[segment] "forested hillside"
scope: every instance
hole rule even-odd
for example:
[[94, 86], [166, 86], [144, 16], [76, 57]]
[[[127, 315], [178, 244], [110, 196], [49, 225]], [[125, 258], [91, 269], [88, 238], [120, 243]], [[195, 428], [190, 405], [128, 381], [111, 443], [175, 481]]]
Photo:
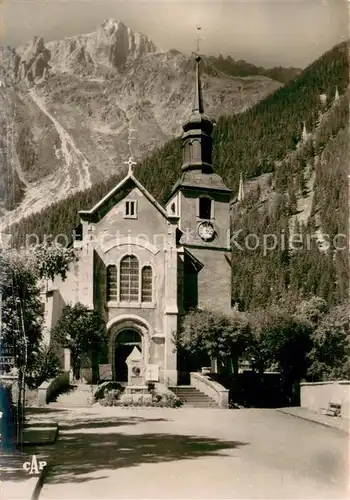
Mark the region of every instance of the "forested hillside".
[[[216, 171], [221, 174], [228, 186], [236, 192], [241, 171], [248, 189], [244, 202], [232, 206], [233, 230], [242, 229], [241, 238], [250, 233], [254, 233], [261, 237], [266, 233], [275, 234], [279, 239], [282, 232], [287, 243], [265, 255], [261, 246], [255, 251], [233, 249], [233, 299], [243, 309], [266, 304], [289, 295], [321, 295], [331, 304], [347, 298], [348, 280], [348, 263], [346, 250], [336, 251], [333, 244], [327, 249], [326, 240], [337, 234], [347, 234], [348, 222], [347, 174], [348, 162], [348, 45], [344, 43], [335, 47], [309, 66], [301, 75], [249, 110], [239, 115], [219, 119], [214, 132], [214, 163]], [[34, 233], [40, 236], [63, 234], [70, 235], [77, 222], [77, 210], [91, 207], [124, 176], [118, 175], [105, 182], [56, 204], [10, 228], [13, 244], [23, 244], [26, 235]], [[180, 172], [181, 160], [181, 139], [174, 139], [136, 166], [135, 175], [157, 199], [164, 202]], [[310, 235], [310, 244], [292, 250], [287, 240], [292, 234]], [[303, 122], [307, 133], [301, 143]], [[338, 88], [340, 98], [333, 102]], [[344, 239], [339, 239], [338, 247], [344, 245]]]
[[261, 176], [265, 181], [265, 188], [261, 189], [260, 179], [250, 183], [250, 188], [244, 201], [233, 205], [232, 227], [235, 232], [241, 230], [232, 249], [233, 285], [233, 300], [243, 309], [262, 306], [281, 299], [292, 300], [317, 295], [327, 300], [330, 305], [347, 300], [349, 279], [347, 242], [348, 232], [349, 205], [347, 183], [349, 135], [348, 116], [348, 96], [345, 94], [320, 116], [318, 126], [290, 153], [276, 167], [273, 173], [267, 176]]
[[254, 75], [259, 75], [266, 76], [282, 83], [286, 83], [300, 74], [302, 70], [294, 67], [287, 68], [281, 67], [275, 67], [268, 69], [256, 66], [243, 60], [236, 61], [230, 56], [224, 57], [220, 54], [218, 57], [214, 56], [210, 56], [204, 59], [208, 67], [208, 72], [217, 70], [233, 76], [237, 76], [244, 77]]

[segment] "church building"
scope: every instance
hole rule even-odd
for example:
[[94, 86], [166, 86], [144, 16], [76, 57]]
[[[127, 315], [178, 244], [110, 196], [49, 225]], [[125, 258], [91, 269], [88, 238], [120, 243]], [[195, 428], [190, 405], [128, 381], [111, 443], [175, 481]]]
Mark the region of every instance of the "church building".
[[144, 366], [155, 366], [160, 381], [171, 387], [178, 384], [178, 360], [173, 341], [174, 333], [178, 330], [182, 316], [191, 308], [208, 308], [229, 313], [231, 306], [230, 223], [230, 204], [231, 192], [212, 166], [212, 139], [213, 121], [204, 113], [200, 73], [200, 57], [197, 56], [194, 100], [192, 112], [183, 127], [183, 162], [180, 175], [164, 208], [135, 177], [131, 169], [124, 179], [91, 209], [79, 212], [82, 230], [81, 237], [73, 242], [79, 259], [71, 266], [65, 282], [57, 278], [46, 293], [46, 325], [49, 330], [55, 325], [65, 305], [79, 302], [100, 312], [107, 324], [108, 336], [105, 359], [99, 361], [110, 367], [110, 378], [124, 383], [127, 379], [126, 360], [135, 347], [139, 350]]

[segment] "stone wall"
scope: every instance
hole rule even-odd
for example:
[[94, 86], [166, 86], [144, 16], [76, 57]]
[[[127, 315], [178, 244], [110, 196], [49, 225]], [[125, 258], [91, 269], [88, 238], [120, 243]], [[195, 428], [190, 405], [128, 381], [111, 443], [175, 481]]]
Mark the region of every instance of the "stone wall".
[[350, 418], [350, 381], [331, 381], [327, 382], [307, 383], [300, 383], [300, 389], [301, 407], [305, 408], [311, 411], [321, 413], [323, 408], [327, 408], [330, 402], [341, 404], [341, 416], [345, 418]]
[[189, 248], [190, 252], [205, 266], [198, 272], [198, 307], [222, 311], [228, 313], [231, 311], [231, 268], [225, 257], [225, 252], [217, 250], [213, 256], [214, 251], [206, 248]]

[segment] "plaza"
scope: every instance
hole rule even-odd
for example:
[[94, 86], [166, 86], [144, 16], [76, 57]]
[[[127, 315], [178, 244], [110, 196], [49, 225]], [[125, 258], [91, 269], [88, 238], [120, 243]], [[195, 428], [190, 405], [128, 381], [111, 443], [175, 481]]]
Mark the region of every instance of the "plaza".
[[348, 434], [285, 414], [275, 410], [250, 409], [236, 410], [182, 408], [173, 410], [152, 408], [142, 409], [106, 408], [96, 406], [89, 409], [52, 410], [44, 409], [30, 415], [38, 422], [58, 421], [60, 429], [59, 437], [55, 445], [27, 449], [26, 454], [36, 453], [41, 460], [47, 460], [50, 469], [40, 494], [40, 500], [71, 499], [217, 499], [348, 499]]

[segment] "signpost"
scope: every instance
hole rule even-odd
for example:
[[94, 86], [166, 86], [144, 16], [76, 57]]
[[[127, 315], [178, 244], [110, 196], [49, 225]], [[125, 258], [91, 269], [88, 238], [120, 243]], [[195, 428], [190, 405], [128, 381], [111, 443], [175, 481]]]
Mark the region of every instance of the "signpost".
[[15, 365], [15, 357], [13, 356], [0, 356], [0, 375], [5, 375], [9, 373], [14, 367]]

